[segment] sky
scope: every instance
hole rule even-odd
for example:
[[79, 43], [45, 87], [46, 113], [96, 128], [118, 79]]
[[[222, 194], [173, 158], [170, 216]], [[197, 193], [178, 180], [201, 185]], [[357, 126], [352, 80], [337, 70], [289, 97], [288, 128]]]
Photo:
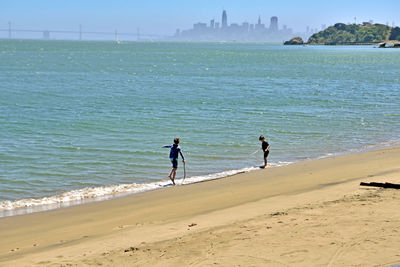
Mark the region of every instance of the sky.
[[[313, 0], [292, 1], [248, 0], [168, 0], [149, 0], [145, 1], [131, 0], [44, 0], [0, 0], [0, 29], [8, 29], [9, 21], [14, 29], [60, 30], [78, 30], [81, 23], [83, 31], [115, 31], [136, 33], [139, 27], [141, 34], [173, 35], [177, 28], [183, 30], [192, 28], [193, 24], [199, 22], [208, 22], [213, 19], [220, 23], [222, 10], [226, 9], [228, 16], [228, 24], [247, 22], [256, 23], [259, 15], [267, 27], [271, 16], [279, 16], [279, 27], [285, 25], [297, 32], [304, 32], [307, 26], [320, 29], [323, 24], [330, 26], [337, 22], [350, 23], [367, 21], [372, 20], [376, 23], [400, 25], [400, 0], [387, 0], [383, 1], [371, 0], [337, 0], [333, 1]], [[0, 32], [0, 37], [5, 37], [7, 32]]]

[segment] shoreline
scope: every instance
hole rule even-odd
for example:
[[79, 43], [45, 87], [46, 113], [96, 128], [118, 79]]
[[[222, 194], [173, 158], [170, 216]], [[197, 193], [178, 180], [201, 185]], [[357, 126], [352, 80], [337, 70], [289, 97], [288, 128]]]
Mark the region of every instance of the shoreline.
[[[392, 147], [384, 149], [300, 162], [281, 167], [235, 175], [227, 179], [220, 179], [178, 187], [172, 187], [110, 200], [32, 214], [0, 218], [0, 237], [3, 241], [0, 245], [0, 264], [28, 265], [73, 264], [89, 264], [103, 263], [109, 266], [122, 264], [141, 265], [160, 265], [188, 264], [189, 258], [199, 265], [209, 259], [217, 261], [217, 258], [207, 257], [202, 253], [193, 253], [194, 246], [212, 241], [216, 242], [216, 255], [222, 255], [219, 261], [226, 265], [237, 263], [260, 264], [260, 259], [254, 258], [245, 262], [236, 256], [231, 257], [227, 255], [237, 247], [242, 253], [250, 255], [255, 247], [257, 251], [264, 250], [264, 255], [278, 260], [269, 249], [271, 246], [253, 246], [246, 241], [276, 234], [277, 240], [273, 241], [275, 250], [285, 250], [291, 243], [284, 240], [273, 230], [286, 225], [283, 217], [288, 212], [298, 223], [290, 227], [316, 231], [321, 228], [307, 228], [307, 222], [299, 219], [302, 215], [291, 215], [313, 205], [324, 214], [325, 206], [317, 203], [335, 203], [339, 211], [346, 213], [346, 208], [341, 206], [343, 196], [363, 196], [365, 200], [360, 208], [367, 208], [374, 204], [376, 199], [369, 200], [367, 193], [383, 191], [378, 189], [365, 189], [359, 187], [359, 182], [382, 181], [399, 182], [400, 169], [398, 164], [400, 156], [400, 147]], [[336, 253], [330, 249], [312, 252], [313, 237], [304, 237], [303, 244], [298, 246], [309, 246], [301, 264], [311, 263], [317, 253]], [[186, 240], [188, 247], [174, 253], [168, 244], [178, 244], [181, 240]], [[244, 231], [242, 227], [250, 227], [257, 224], [271, 224], [272, 229], [265, 226], [252, 233]], [[331, 232], [341, 231], [340, 225], [336, 226], [334, 220], [327, 225]], [[392, 222], [398, 227], [397, 219], [400, 215], [396, 210], [391, 210]], [[381, 217], [369, 216], [364, 220], [370, 220], [369, 224], [376, 222]], [[236, 240], [237, 234], [228, 234], [239, 229], [244, 238]], [[226, 243], [225, 247], [218, 248], [216, 236]], [[356, 209], [350, 217], [356, 220], [360, 215]], [[156, 247], [170, 252], [155, 253]], [[204, 247], [199, 246], [194, 251], [204, 252]], [[364, 262], [368, 262], [368, 251], [372, 255], [368, 249]], [[333, 234], [327, 242], [336, 238]], [[389, 221], [385, 227], [389, 230]], [[291, 262], [285, 261], [283, 265]], [[391, 203], [388, 208], [392, 209]]]
[[[132, 195], [145, 193], [150, 191], [157, 190], [172, 186], [170, 180], [167, 179], [154, 182], [140, 184], [136, 183], [111, 185], [107, 186], [94, 187], [90, 187], [74, 190], [67, 191], [61, 194], [48, 196], [44, 196], [39, 198], [29, 198], [14, 200], [10, 200], [0, 201], [0, 218], [30, 214], [38, 212], [44, 212], [58, 209], [62, 209], [70, 207], [111, 200], [130, 196]], [[270, 162], [269, 168], [278, 168], [297, 163], [328, 158], [332, 158], [344, 155], [349, 155], [364, 152], [394, 147], [398, 146], [399, 141], [390, 141], [356, 149], [351, 149], [339, 152], [329, 152], [321, 155], [315, 158], [306, 157], [303, 159], [285, 162]], [[258, 171], [259, 169], [253, 166], [239, 169], [225, 170], [219, 172], [206, 174], [199, 176], [186, 177], [184, 185], [221, 179], [248, 172]], [[176, 179], [177, 185], [181, 185], [182, 178]]]

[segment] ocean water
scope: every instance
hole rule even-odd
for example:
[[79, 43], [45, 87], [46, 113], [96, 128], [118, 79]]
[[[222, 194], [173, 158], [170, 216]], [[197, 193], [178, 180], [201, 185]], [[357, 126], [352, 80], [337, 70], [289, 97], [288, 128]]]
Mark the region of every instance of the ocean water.
[[[167, 178], [170, 169], [169, 151], [160, 147], [172, 143], [174, 137], [180, 137], [182, 149], [187, 161], [185, 183], [222, 177], [242, 171], [249, 171], [262, 163], [262, 153], [253, 153], [260, 147], [259, 134], [265, 135], [271, 146], [269, 159], [272, 167], [303, 160], [400, 144], [400, 49], [378, 49], [371, 46], [326, 46], [292, 47], [270, 44], [211, 43], [128, 43], [69, 41], [0, 40], [0, 216], [4, 216], [84, 202], [88, 200], [110, 198], [121, 194], [140, 192], [171, 185]], [[183, 171], [180, 167], [177, 178], [182, 179]]]

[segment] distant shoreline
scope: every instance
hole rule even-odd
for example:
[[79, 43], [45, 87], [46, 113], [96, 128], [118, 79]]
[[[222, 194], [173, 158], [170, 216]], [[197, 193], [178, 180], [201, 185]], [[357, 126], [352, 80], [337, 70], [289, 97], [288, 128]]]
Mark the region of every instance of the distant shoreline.
[[344, 45], [342, 46], [349, 45], [379, 45], [379, 43], [371, 43], [355, 42], [329, 42], [321, 44], [319, 43], [306, 43], [306, 45], [324, 45], [337, 46]]
[[388, 42], [369, 43], [349, 42], [337, 42], [317, 43], [313, 43], [293, 44], [282, 44], [286, 46], [288, 45], [291, 46], [301, 45], [304, 46], [373, 46], [379, 46], [379, 48], [400, 48], [400, 42], [396, 41], [386, 41]]
[[388, 42], [372, 43], [358, 43], [350, 42], [330, 43], [320, 44], [310, 43], [306, 43], [303, 45], [310, 46], [372, 46], [370, 45], [378, 46], [378, 48], [400, 48], [400, 42], [394, 41], [386, 41]]
[[[199, 43], [206, 44], [217, 44], [221, 43], [228, 44], [258, 44], [281, 45], [285, 45], [294, 46], [298, 45], [307, 46], [346, 46], [350, 45], [352, 46], [379, 45], [383, 42], [371, 43], [355, 43], [351, 42], [345, 43], [347, 42], [333, 43], [313, 43], [291, 44], [284, 44], [281, 42], [250, 42], [228, 41], [184, 41], [159, 40], [155, 41], [134, 41], [128, 40], [126, 41], [120, 41], [125, 44], [130, 43], [184, 43], [188, 44], [192, 43], [193, 44]], [[115, 43], [115, 41], [109, 40], [84, 40], [62, 39], [52, 39], [48, 40], [38, 39], [26, 39], [18, 38], [12, 39], [4, 38], [0, 38], [0, 41], [22, 41], [57, 42], [78, 42], [87, 43], [96, 42]], [[386, 43], [400, 44], [400, 41], [387, 41]], [[398, 46], [393, 47], [398, 49]], [[387, 48], [393, 48], [391, 47], [384, 47]]]

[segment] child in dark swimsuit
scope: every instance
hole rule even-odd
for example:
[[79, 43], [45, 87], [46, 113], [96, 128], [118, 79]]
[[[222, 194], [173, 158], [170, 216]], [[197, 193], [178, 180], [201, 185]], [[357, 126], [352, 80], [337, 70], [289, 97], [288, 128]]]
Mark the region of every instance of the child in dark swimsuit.
[[167, 145], [162, 147], [165, 148], [170, 148], [170, 153], [169, 157], [172, 164], [172, 169], [168, 177], [170, 178], [173, 183], [174, 186], [175, 184], [175, 179], [176, 173], [178, 166], [178, 159], [179, 153], [181, 156], [184, 164], [185, 162], [185, 160], [180, 147], [179, 144], [180, 140], [179, 138], [175, 138], [174, 140], [174, 144], [172, 145]]
[[259, 138], [259, 139], [262, 143], [262, 149], [264, 153], [264, 166], [261, 166], [261, 168], [266, 168], [267, 166], [267, 158], [269, 154], [269, 150], [270, 146], [268, 142], [266, 141], [265, 137], [261, 135]]

